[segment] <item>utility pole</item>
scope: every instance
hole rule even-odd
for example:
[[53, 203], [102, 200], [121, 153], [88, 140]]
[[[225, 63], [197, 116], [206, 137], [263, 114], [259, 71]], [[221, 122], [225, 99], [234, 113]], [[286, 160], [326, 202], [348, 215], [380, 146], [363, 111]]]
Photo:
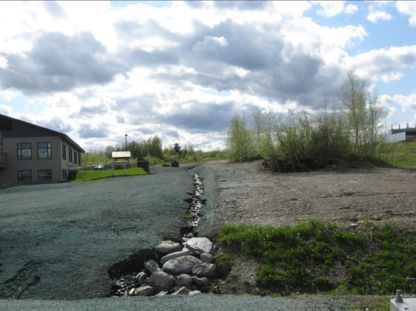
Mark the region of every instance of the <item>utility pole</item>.
[[128, 134], [125, 134], [125, 151], [127, 151], [127, 138]]

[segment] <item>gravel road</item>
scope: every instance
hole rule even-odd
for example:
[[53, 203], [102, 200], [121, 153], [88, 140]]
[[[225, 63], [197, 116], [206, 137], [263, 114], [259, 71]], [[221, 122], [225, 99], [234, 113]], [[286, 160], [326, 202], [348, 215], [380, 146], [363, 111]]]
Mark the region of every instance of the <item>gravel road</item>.
[[115, 310], [141, 310], [145, 311], [149, 310], [154, 311], [179, 310], [196, 311], [205, 310], [209, 311], [228, 310], [251, 311], [267, 310], [284, 311], [330, 311], [345, 310], [345, 306], [348, 304], [348, 300], [327, 299], [321, 298], [305, 299], [277, 298], [253, 296], [223, 296], [204, 294], [191, 297], [187, 296], [142, 297], [129, 297], [97, 299], [88, 299], [72, 301], [51, 301], [29, 300], [6, 300], [1, 303], [2, 310], [9, 311], [57, 310], [68, 311]]
[[[0, 190], [0, 297], [32, 299], [79, 299], [104, 297], [109, 294], [112, 281], [108, 272], [112, 265], [132, 257], [136, 262], [152, 256], [151, 248], [163, 240], [171, 238], [178, 239], [182, 220], [188, 206], [184, 200], [189, 197], [186, 193], [193, 190], [192, 174], [181, 168], [163, 168], [158, 174], [104, 179], [80, 183], [72, 183], [26, 186], [22, 186]], [[111, 271], [116, 276], [118, 271]]]

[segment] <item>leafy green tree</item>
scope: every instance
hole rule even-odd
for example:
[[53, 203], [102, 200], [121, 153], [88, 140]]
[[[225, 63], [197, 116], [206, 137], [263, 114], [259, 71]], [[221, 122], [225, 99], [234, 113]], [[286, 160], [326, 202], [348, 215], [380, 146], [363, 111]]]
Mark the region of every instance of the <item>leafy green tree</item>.
[[112, 152], [116, 151], [116, 147], [115, 149], [114, 147], [109, 145], [109, 146], [106, 147], [105, 152], [108, 158], [111, 159], [112, 157]]
[[175, 153], [180, 156], [182, 155], [182, 153], [181, 146], [177, 143], [175, 143], [174, 146]]
[[262, 136], [261, 138], [263, 131], [264, 133], [264, 115], [261, 110], [259, 106], [257, 108], [253, 114], [253, 120], [252, 124], [253, 128], [253, 141], [255, 148], [255, 152], [259, 155], [261, 154]]
[[377, 144], [381, 137], [381, 127], [379, 124], [381, 120], [385, 115], [385, 112], [383, 108], [379, 103], [377, 93], [372, 93], [366, 89], [366, 81], [358, 77], [354, 72], [350, 70], [338, 95], [339, 99], [344, 106], [349, 128], [353, 134], [353, 139], [354, 153], [362, 155], [375, 155]]
[[249, 160], [254, 156], [254, 147], [253, 140], [250, 128], [249, 128], [244, 114], [241, 116], [237, 113], [232, 117], [230, 126], [228, 131], [228, 135], [226, 140], [226, 144], [229, 157], [231, 162], [241, 162]]

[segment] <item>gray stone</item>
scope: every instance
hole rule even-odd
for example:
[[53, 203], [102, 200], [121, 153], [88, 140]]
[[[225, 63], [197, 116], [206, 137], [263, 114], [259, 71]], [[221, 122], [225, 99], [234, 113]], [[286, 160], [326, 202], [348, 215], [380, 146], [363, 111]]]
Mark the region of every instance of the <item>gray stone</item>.
[[170, 241], [163, 241], [158, 245], [153, 248], [160, 253], [167, 254], [175, 252], [180, 251], [182, 247], [180, 243], [178, 243]]
[[161, 285], [154, 283], [152, 286], [154, 290], [155, 294], [159, 294], [161, 292], [167, 292], [174, 287], [169, 287]]
[[164, 273], [165, 272], [174, 275], [187, 274], [191, 273], [194, 266], [195, 266], [202, 263], [200, 260], [192, 256], [187, 255], [189, 256], [185, 256], [177, 258], [172, 259], [166, 262], [163, 266]]
[[215, 264], [205, 263], [200, 263], [202, 264], [195, 265], [192, 271], [192, 274], [199, 277], [206, 277], [210, 278], [215, 277], [216, 271], [216, 266]]
[[140, 282], [146, 279], [147, 275], [145, 274], [147, 273], [141, 272], [137, 274], [136, 279], [139, 283]]
[[212, 283], [211, 282], [208, 278], [204, 277], [200, 278], [196, 277], [191, 278], [193, 279], [194, 283], [198, 285], [198, 286], [202, 286], [208, 284]]
[[159, 296], [160, 298], [160, 296], [164, 296], [168, 294], [168, 291], [161, 291], [155, 296]]
[[211, 263], [214, 261], [214, 257], [211, 254], [207, 253], [202, 253], [200, 257], [202, 261], [207, 263]]
[[149, 279], [151, 282], [164, 286], [171, 287], [169, 286], [174, 286], [175, 280], [176, 279], [172, 276], [162, 271], [157, 271], [153, 273]]
[[175, 285], [178, 286], [188, 286], [192, 285], [193, 281], [192, 277], [186, 274], [182, 274], [178, 276], [175, 282]]
[[149, 296], [154, 294], [154, 290], [153, 287], [147, 286], [143, 286], [145, 287], [141, 287], [135, 290], [134, 295], [137, 296]]
[[196, 291], [192, 291], [187, 295], [191, 296], [195, 295], [202, 294], [199, 290], [194, 290]]
[[214, 246], [212, 242], [208, 239], [204, 237], [200, 237], [202, 238], [192, 238], [188, 240], [184, 243], [185, 248], [189, 249], [191, 253], [191, 254], [195, 254], [199, 255], [205, 253], [215, 254], [214, 253]]
[[152, 273], [153, 273], [160, 270], [160, 268], [158, 264], [158, 263], [153, 260], [150, 260], [144, 263], [144, 267]]
[[161, 264], [163, 265], [168, 261], [172, 259], [185, 256], [190, 255], [190, 251], [187, 249], [185, 249], [178, 252], [171, 253], [162, 257], [160, 261]]
[[172, 292], [172, 296], [177, 295], [188, 295], [190, 292], [190, 290], [189, 290], [184, 286], [182, 287], [177, 291], [173, 293]]

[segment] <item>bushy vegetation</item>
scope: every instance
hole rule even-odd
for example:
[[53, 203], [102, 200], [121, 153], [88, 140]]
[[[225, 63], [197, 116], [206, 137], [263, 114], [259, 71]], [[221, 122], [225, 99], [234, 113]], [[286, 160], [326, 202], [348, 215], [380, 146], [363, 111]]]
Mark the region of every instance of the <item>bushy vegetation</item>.
[[[349, 232], [332, 223], [323, 222], [315, 219], [310, 219], [305, 222], [301, 222], [296, 226], [265, 226], [244, 224], [240, 225], [227, 225], [222, 228], [219, 235], [219, 240], [226, 248], [227, 252], [241, 251], [251, 254], [261, 262], [258, 268], [256, 282], [262, 287], [276, 292], [286, 290], [291, 286], [306, 292], [324, 291], [333, 294], [343, 291], [347, 294], [394, 294], [398, 288], [407, 293], [416, 290], [416, 282], [406, 280], [407, 276], [416, 277], [416, 264], [414, 260], [416, 253], [415, 237], [388, 224], [370, 231]], [[329, 272], [334, 269], [345, 271], [338, 278]]]
[[383, 107], [379, 104], [377, 94], [368, 91], [364, 80], [360, 79], [350, 70], [346, 79], [338, 95], [342, 108], [328, 111], [328, 100], [325, 99], [323, 111], [312, 115], [305, 112], [290, 111], [285, 115], [278, 116], [271, 110], [265, 112], [259, 109], [253, 114], [252, 128], [249, 127], [245, 117], [237, 114], [232, 118], [227, 139], [227, 151], [232, 162], [240, 162], [259, 157], [264, 159], [265, 165], [276, 171], [299, 171], [323, 167], [335, 161], [346, 160], [354, 156], [360, 158], [368, 157], [372, 159], [382, 157], [387, 144], [385, 143], [386, 135], [382, 133], [380, 122], [385, 115]]
[[[95, 170], [91, 171], [84, 171], [84, 175], [85, 181], [93, 180], [98, 179], [110, 177], [112, 177], [112, 171], [110, 170]], [[83, 180], [82, 171], [71, 171], [68, 177], [67, 181], [74, 182], [82, 182]], [[144, 175], [148, 174], [141, 168], [135, 167], [131, 168], [126, 169], [126, 176]], [[120, 176], [124, 175], [124, 170], [122, 169], [120, 170], [114, 170], [115, 177], [116, 176]]]

